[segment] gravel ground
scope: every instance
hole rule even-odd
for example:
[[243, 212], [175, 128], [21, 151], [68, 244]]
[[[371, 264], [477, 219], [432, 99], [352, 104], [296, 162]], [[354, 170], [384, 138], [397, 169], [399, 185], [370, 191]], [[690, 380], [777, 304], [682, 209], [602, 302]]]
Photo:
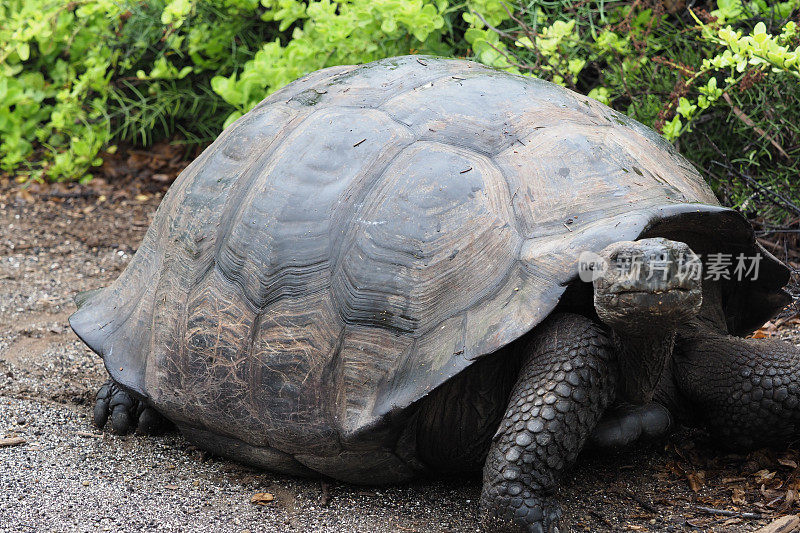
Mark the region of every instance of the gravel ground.
[[[188, 444], [180, 435], [115, 437], [93, 429], [89, 416], [93, 393], [105, 379], [101, 361], [78, 341], [65, 322], [73, 307], [71, 299], [76, 292], [104, 285], [119, 274], [129, 260], [151, 219], [161, 195], [128, 190], [57, 189], [22, 195], [6, 184], [0, 188], [0, 438], [21, 437], [23, 444], [0, 448], [0, 532], [39, 531], [137, 531], [158, 528], [165, 531], [260, 531], [475, 532], [480, 481], [474, 478], [419, 482], [392, 488], [357, 487], [317, 480], [299, 480], [254, 470], [207, 454]], [[779, 515], [798, 512], [797, 502], [768, 504], [758, 471], [766, 469], [777, 473], [767, 484], [767, 491], [779, 480], [783, 488], [798, 478], [797, 454], [791, 450], [762, 452], [747, 456], [723, 455], [706, 445], [701, 433], [683, 431], [665, 443], [651, 444], [611, 456], [585, 453], [560, 490], [566, 512], [577, 531], [753, 531]], [[699, 505], [761, 513], [762, 519], [708, 515], [698, 510]], [[252, 495], [267, 492], [275, 498], [264, 506], [250, 503]], [[730, 500], [736, 489], [743, 490], [744, 503]], [[797, 330], [781, 330], [781, 334], [798, 341]]]
[[[27, 444], [3, 451], [3, 493], [0, 499], [5, 521], [0, 522], [0, 531], [106, 531], [159, 529], [165, 531], [311, 531], [374, 531], [420, 530], [428, 524], [437, 524], [436, 530], [469, 531], [474, 517], [469, 498], [477, 497], [477, 485], [463, 491], [457, 484], [440, 484], [365, 491], [355, 488], [331, 487], [318, 481], [297, 481], [264, 475], [232, 463], [212, 459], [187, 444], [177, 433], [159, 438], [138, 437], [115, 438], [92, 431], [84, 413], [58, 405], [4, 398], [0, 408], [0, 419], [7, 421], [26, 420], [21, 435], [28, 440]], [[275, 503], [265, 506], [249, 504], [250, 494], [268, 492], [275, 496]]]

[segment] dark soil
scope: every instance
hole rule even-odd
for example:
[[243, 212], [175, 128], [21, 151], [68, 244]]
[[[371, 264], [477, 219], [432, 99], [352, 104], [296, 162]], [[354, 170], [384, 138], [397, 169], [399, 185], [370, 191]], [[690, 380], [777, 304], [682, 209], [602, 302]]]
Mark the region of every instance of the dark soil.
[[[317, 531], [476, 531], [479, 479], [420, 482], [400, 487], [364, 488], [311, 480], [298, 480], [253, 470], [201, 453], [175, 434], [158, 437], [100, 435], [89, 423], [93, 394], [105, 379], [102, 362], [77, 339], [66, 324], [77, 292], [106, 285], [124, 270], [149, 224], [163, 192], [164, 183], [131, 179], [111, 186], [98, 179], [89, 186], [37, 186], [24, 190], [8, 183], [0, 185], [0, 438], [19, 436], [26, 442], [0, 449], [0, 531], [36, 530], [143, 529], [158, 524], [164, 529], [246, 531], [278, 530]], [[752, 531], [783, 515], [799, 513], [800, 457], [795, 450], [763, 450], [745, 455], [727, 454], [707, 444], [703, 432], [683, 430], [664, 441], [610, 455], [586, 451], [565, 481], [560, 496], [575, 531]], [[800, 345], [800, 321], [789, 318], [762, 330], [762, 334], [783, 336]], [[269, 492], [275, 499], [260, 507], [249, 502], [256, 492]], [[726, 515], [701, 510], [701, 506], [722, 510]]]

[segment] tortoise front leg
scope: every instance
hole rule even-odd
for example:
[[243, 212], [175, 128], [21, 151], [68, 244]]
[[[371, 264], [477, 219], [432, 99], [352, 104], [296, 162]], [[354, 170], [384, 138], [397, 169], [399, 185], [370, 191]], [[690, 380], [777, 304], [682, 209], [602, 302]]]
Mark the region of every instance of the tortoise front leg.
[[616, 371], [611, 341], [600, 327], [585, 317], [569, 314], [556, 314], [539, 326], [533, 338], [522, 346], [525, 358], [518, 380], [513, 389], [505, 415], [493, 439], [484, 469], [481, 504], [481, 519], [490, 531], [541, 532], [566, 531], [560, 524], [562, 512], [552, 495], [559, 475], [572, 464], [606, 408], [614, 397]]
[[743, 449], [771, 445], [785, 445], [800, 437], [800, 349], [784, 341], [767, 339], [755, 340], [723, 335], [702, 327], [678, 341], [673, 363], [673, 380], [680, 400], [688, 404], [690, 409], [683, 409], [694, 419], [687, 421], [707, 427], [718, 442], [728, 448]]

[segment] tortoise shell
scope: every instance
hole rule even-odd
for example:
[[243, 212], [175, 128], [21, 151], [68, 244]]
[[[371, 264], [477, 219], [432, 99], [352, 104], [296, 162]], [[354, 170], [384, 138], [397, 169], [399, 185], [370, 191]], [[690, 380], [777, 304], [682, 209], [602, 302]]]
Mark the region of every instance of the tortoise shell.
[[[579, 253], [653, 233], [680, 233], [687, 241], [698, 235], [749, 252], [758, 249], [749, 226], [739, 214], [722, 207], [697, 171], [656, 133], [594, 100], [540, 80], [508, 74], [468, 61], [412, 56], [320, 70], [277, 91], [229, 127], [179, 177], [165, 197], [137, 253], [123, 274], [110, 286], [89, 295], [69, 321], [79, 336], [102, 357], [113, 379], [141, 395], [177, 424], [306, 457], [330, 456], [385, 435], [409, 406], [477, 360], [526, 334], [554, 309], [567, 285], [576, 278]], [[786, 273], [770, 255], [768, 281], [750, 283], [729, 300], [728, 313], [733, 329], [746, 330], [774, 311]]]

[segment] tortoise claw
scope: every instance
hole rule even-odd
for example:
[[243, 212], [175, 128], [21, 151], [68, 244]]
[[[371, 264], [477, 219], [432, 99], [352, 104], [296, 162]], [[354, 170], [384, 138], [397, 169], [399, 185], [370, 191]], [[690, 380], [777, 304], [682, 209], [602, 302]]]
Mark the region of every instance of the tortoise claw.
[[128, 408], [124, 405], [118, 404], [112, 408], [111, 415], [110, 414], [112, 431], [118, 435], [124, 435], [132, 431], [135, 427], [131, 416], [130, 416]]
[[93, 421], [96, 427], [103, 430], [110, 418], [112, 432], [118, 435], [124, 435], [136, 431], [145, 434], [157, 434], [162, 432], [170, 426], [169, 422], [154, 409], [127, 392], [113, 380], [109, 380], [98, 390], [93, 416]]
[[105, 425], [108, 419], [109, 413], [109, 406], [110, 386], [113, 382], [109, 381], [100, 388], [96, 396], [96, 401], [93, 413], [93, 422], [96, 427], [102, 429]]

